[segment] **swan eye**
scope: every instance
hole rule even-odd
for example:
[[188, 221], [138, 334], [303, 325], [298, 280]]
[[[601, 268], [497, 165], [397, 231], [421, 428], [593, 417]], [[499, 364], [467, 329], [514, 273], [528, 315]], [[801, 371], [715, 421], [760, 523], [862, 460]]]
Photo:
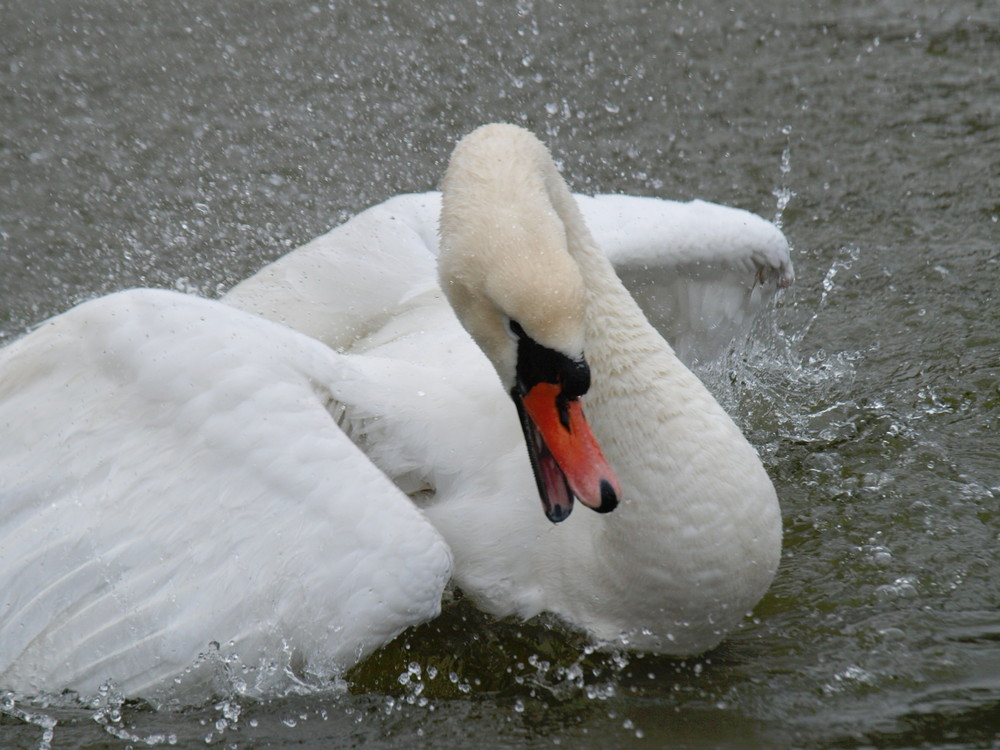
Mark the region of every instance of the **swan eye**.
[[508, 318], [507, 320], [506, 329], [508, 334], [513, 340], [517, 342], [526, 337], [524, 330], [517, 321]]

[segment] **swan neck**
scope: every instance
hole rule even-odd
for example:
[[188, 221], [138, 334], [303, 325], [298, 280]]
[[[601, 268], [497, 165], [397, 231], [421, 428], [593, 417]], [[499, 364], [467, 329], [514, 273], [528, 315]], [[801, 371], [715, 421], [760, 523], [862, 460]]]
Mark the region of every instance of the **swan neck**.
[[579, 268], [586, 290], [587, 337], [586, 351], [588, 358], [594, 354], [595, 347], [601, 347], [611, 339], [631, 340], [651, 337], [666, 345], [652, 328], [636, 302], [621, 281], [607, 256], [596, 243], [567, 184], [549, 158], [543, 170], [543, 185], [546, 197], [564, 227], [567, 249]]

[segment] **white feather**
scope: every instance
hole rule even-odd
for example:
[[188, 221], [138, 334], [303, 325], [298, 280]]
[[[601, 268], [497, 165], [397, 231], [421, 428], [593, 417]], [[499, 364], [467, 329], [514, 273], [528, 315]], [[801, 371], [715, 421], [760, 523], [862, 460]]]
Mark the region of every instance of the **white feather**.
[[0, 463], [4, 517], [0, 534], [0, 685], [25, 692], [68, 687], [91, 693], [109, 677], [130, 693], [145, 693], [188, 668], [212, 641], [233, 642], [242, 661], [255, 667], [290, 651], [303, 672], [328, 678], [410, 625], [436, 616], [451, 567], [450, 553], [439, 535], [405, 497], [338, 429], [326, 408], [332, 385], [345, 379], [343, 358], [310, 338], [218, 303], [163, 291], [134, 290], [88, 302], [52, 320], [0, 352], [0, 424], [4, 425]]

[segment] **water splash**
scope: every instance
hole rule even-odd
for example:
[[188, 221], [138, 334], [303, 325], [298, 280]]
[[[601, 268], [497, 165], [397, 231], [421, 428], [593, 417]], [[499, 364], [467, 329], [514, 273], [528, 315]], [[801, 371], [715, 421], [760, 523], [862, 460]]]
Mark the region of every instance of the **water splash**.
[[856, 246], [840, 248], [837, 255], [825, 273], [821, 285], [822, 289], [819, 300], [809, 318], [792, 337], [793, 343], [800, 343], [809, 333], [821, 314], [827, 306], [831, 297], [837, 289], [836, 277], [840, 274], [848, 272], [861, 256], [861, 248]]
[[789, 202], [796, 194], [788, 185], [789, 177], [791, 170], [790, 162], [791, 152], [791, 145], [790, 138], [792, 130], [791, 126], [787, 125], [781, 128], [781, 132], [786, 138], [786, 145], [782, 152], [780, 165], [781, 179], [781, 186], [771, 193], [777, 198], [776, 212], [773, 222], [779, 229], [783, 229], [783, 218], [784, 212]]
[[110, 680], [100, 686], [97, 694], [93, 696], [89, 704], [93, 712], [91, 716], [92, 720], [103, 728], [108, 735], [127, 742], [151, 747], [162, 745], [175, 745], [177, 741], [177, 735], [170, 733], [154, 733], [142, 735], [128, 729], [125, 725], [123, 710], [126, 698], [114, 682]]
[[58, 721], [50, 715], [19, 706], [14, 694], [10, 692], [2, 692], [0, 696], [0, 716], [5, 715], [38, 727], [43, 731], [38, 746], [38, 750], [51, 750], [56, 726]]
[[[429, 699], [423, 694], [425, 687], [423, 679], [425, 673], [428, 680], [435, 680], [438, 675], [438, 670], [432, 666], [428, 666], [426, 673], [417, 661], [412, 661], [407, 664], [407, 669], [399, 675], [397, 679], [400, 684], [404, 686], [405, 692], [404, 700], [407, 704], [425, 707], [430, 705]], [[471, 692], [471, 687], [466, 684], [458, 687], [463, 692]], [[456, 677], [452, 681], [457, 683], [457, 676], [453, 672], [448, 678]]]

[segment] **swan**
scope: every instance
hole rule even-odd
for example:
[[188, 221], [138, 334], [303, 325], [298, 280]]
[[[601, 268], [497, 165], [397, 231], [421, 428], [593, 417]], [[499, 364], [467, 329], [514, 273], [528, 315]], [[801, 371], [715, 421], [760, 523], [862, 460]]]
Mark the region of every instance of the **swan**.
[[[736, 209], [619, 196], [573, 197], [540, 140], [514, 125], [489, 125], [472, 132], [455, 148], [440, 194], [400, 195], [271, 264], [215, 302], [161, 290], [128, 290], [78, 305], [0, 351], [0, 592], [0, 687], [28, 695], [67, 688], [89, 694], [110, 677], [129, 696], [196, 690], [219, 670], [196, 670], [200, 661], [219, 662], [239, 690], [256, 695], [337, 675], [409, 626], [436, 617], [449, 579], [492, 614], [526, 617], [547, 611], [602, 642], [670, 654], [695, 654], [716, 646], [766, 591], [777, 569], [782, 529], [776, 494], [755, 452], [731, 420], [648, 320], [616, 275], [608, 256], [625, 269], [667, 268], [663, 289], [678, 311], [677, 338], [694, 359], [712, 350], [793, 276], [786, 243], [775, 227]], [[575, 499], [598, 512], [573, 511]]]

